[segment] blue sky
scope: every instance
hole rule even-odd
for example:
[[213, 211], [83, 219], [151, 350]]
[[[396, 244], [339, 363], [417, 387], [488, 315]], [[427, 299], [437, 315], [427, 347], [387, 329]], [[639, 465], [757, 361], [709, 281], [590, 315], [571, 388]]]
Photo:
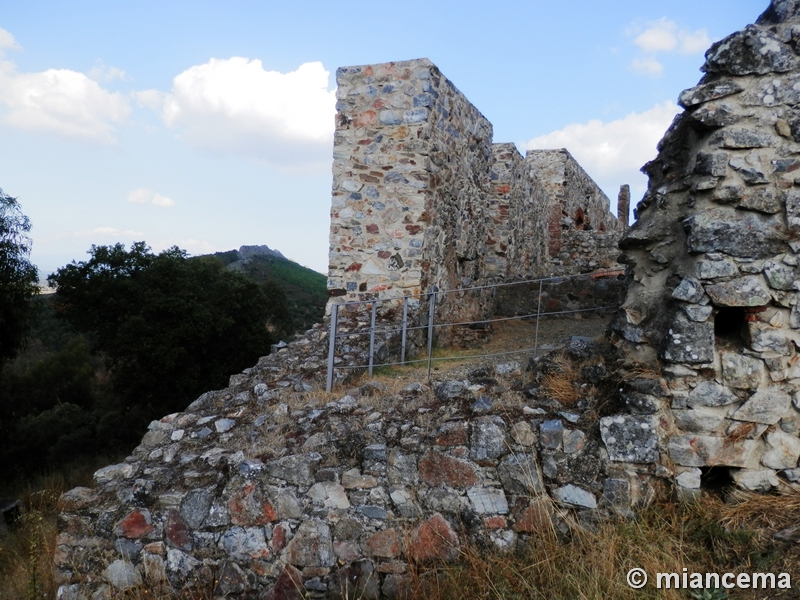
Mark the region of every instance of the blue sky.
[[642, 196], [647, 181], [637, 168], [655, 156], [655, 145], [678, 109], [674, 102], [680, 91], [697, 84], [706, 46], [754, 21], [767, 5], [765, 0], [581, 1], [406, 1], [401, 3], [229, 1], [0, 1], [0, 189], [17, 198], [33, 223], [33, 257], [42, 277], [72, 260], [84, 260], [90, 245], [144, 240], [157, 251], [176, 244], [194, 254], [232, 249], [243, 244], [267, 244], [304, 265], [326, 273], [335, 74], [336, 67], [426, 57], [432, 60], [494, 125], [495, 142], [515, 142], [520, 149], [566, 146], [614, 201], [621, 183], [631, 183], [634, 202]]

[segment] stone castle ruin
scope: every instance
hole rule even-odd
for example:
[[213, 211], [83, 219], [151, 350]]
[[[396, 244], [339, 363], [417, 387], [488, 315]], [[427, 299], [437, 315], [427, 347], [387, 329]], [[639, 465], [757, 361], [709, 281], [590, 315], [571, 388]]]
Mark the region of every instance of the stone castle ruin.
[[[467, 289], [495, 282], [588, 272], [616, 265], [618, 239], [627, 221], [628, 203], [621, 204], [621, 221], [609, 213], [609, 200], [566, 150], [534, 150], [523, 158], [512, 143], [493, 144], [492, 125], [427, 58], [386, 64], [340, 68], [337, 72], [337, 110], [334, 149], [329, 272], [329, 292], [333, 303], [376, 300], [395, 302], [407, 295], [419, 303], [428, 291]], [[438, 312], [452, 321], [486, 318], [495, 309], [483, 293], [440, 296]]]
[[[645, 167], [651, 182], [630, 229], [607, 213], [607, 201], [566, 151], [531, 151], [523, 158], [511, 144], [493, 144], [488, 121], [426, 60], [340, 69], [332, 210], [330, 284], [331, 302], [418, 298], [432, 287], [462, 290], [476, 284], [613, 267], [618, 237], [628, 278], [626, 299], [613, 319], [610, 340], [638, 375], [625, 381], [612, 414], [602, 412], [589, 390], [611, 380], [604, 362], [578, 343], [565, 349], [574, 362], [577, 395], [568, 406], [543, 391], [543, 378], [564, 366], [548, 357], [532, 362], [530, 372], [517, 363], [486, 364], [465, 373], [464, 379], [414, 382], [399, 390], [371, 381], [327, 397], [322, 391], [329, 336], [322, 323], [230, 379], [227, 389], [205, 393], [185, 410], [153, 422], [140, 444], [124, 462], [97, 471], [94, 488], [77, 488], [62, 495], [55, 561], [60, 600], [101, 600], [140, 585], [161, 592], [212, 589], [216, 599], [409, 598], [418, 568], [455, 558], [463, 545], [475, 543], [505, 551], [555, 525], [630, 514], [651, 500], [656, 489], [671, 481], [680, 495], [693, 496], [708, 479], [725, 473], [740, 487], [763, 490], [800, 478], [800, 276], [800, 0], [775, 0], [756, 23], [711, 46], [700, 85], [679, 95], [683, 109], [659, 145], [659, 156]], [[465, 294], [441, 309], [457, 316], [496, 310], [483, 297]], [[501, 404], [512, 391], [519, 404]]]

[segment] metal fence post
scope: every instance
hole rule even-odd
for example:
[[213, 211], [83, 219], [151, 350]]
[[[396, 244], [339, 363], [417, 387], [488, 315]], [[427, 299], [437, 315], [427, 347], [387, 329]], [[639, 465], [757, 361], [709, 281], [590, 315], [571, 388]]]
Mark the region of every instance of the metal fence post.
[[401, 365], [405, 364], [406, 351], [407, 335], [407, 328], [408, 306], [408, 296], [405, 296], [403, 303], [402, 328], [401, 341]]
[[430, 382], [431, 372], [432, 350], [433, 333], [435, 313], [435, 309], [437, 292], [435, 291], [430, 295], [429, 304], [428, 335], [427, 345], [428, 365], [428, 379]]
[[375, 333], [376, 317], [377, 301], [373, 301], [371, 311], [370, 331], [369, 354], [369, 360], [368, 373], [371, 378], [373, 374], [374, 354]]
[[330, 393], [332, 390], [333, 378], [334, 362], [335, 344], [337, 328], [338, 314], [338, 304], [333, 303], [331, 307], [329, 342], [327, 371], [326, 392]]
[[541, 310], [542, 288], [542, 278], [539, 281], [539, 289], [537, 310], [536, 325], [535, 337], [534, 352], [534, 357], [538, 356], [538, 341], [539, 325]]

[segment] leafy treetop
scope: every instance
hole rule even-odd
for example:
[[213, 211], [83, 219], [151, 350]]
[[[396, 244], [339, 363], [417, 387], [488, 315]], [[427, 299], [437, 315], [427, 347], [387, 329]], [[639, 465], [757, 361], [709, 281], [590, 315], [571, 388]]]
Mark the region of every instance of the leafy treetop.
[[38, 292], [38, 271], [29, 259], [32, 242], [28, 236], [31, 226], [30, 220], [22, 212], [17, 199], [5, 194], [0, 188], [0, 363], [15, 356], [24, 343], [32, 315], [32, 308], [29, 299]]

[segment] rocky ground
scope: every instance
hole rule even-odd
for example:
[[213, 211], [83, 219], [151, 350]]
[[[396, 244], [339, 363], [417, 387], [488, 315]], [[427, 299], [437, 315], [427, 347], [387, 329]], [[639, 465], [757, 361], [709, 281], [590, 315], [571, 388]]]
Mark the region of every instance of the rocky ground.
[[[78, 599], [89, 590], [102, 598], [137, 585], [176, 590], [217, 580], [217, 595], [238, 598], [257, 598], [256, 590], [279, 590], [301, 584], [310, 595], [335, 596], [347, 584], [363, 588], [366, 597], [401, 598], [414, 565], [448, 558], [467, 542], [506, 550], [515, 546], [563, 514], [591, 522], [605, 515], [625, 512], [647, 498], [609, 460], [600, 438], [600, 418], [618, 411], [617, 377], [603, 353], [603, 342], [587, 343], [585, 334], [603, 330], [602, 319], [542, 322], [538, 332], [544, 348], [568, 341], [573, 332], [584, 336], [568, 343], [564, 351], [530, 360], [524, 356], [442, 361], [427, 381], [427, 366], [386, 368], [371, 379], [356, 374], [327, 394], [321, 391], [326, 332], [321, 328], [312, 330], [231, 380], [230, 388], [205, 394], [183, 412], [156, 421], [127, 461], [97, 471], [95, 488], [78, 488], [63, 495], [56, 558], [63, 598]], [[493, 351], [517, 342], [530, 347], [532, 323], [514, 322], [497, 328], [494, 339], [481, 352]]]

